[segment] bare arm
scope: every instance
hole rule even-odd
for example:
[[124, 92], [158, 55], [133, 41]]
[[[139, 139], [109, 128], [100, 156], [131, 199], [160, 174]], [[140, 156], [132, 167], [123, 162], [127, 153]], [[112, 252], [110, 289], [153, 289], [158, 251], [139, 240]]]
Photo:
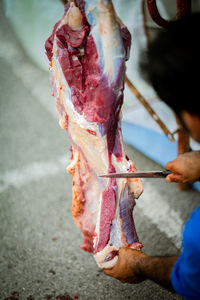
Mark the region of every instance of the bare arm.
[[173, 173], [167, 176], [166, 179], [169, 182], [175, 182], [192, 183], [200, 180], [200, 151], [195, 151], [191, 152], [185, 153], [179, 156], [174, 160], [167, 163], [165, 167], [167, 168], [165, 169], [172, 171]]
[[120, 248], [118, 255], [118, 261], [112, 269], [104, 269], [104, 273], [110, 276], [114, 277], [122, 282], [137, 283], [141, 282], [146, 279], [149, 279], [159, 284], [168, 289], [172, 290], [171, 284], [170, 277], [173, 267], [175, 263], [178, 258], [177, 256], [169, 257], [151, 257], [140, 251], [129, 248]]
[[145, 275], [147, 279], [150, 279], [155, 282], [164, 287], [171, 290], [173, 289], [171, 283], [170, 278], [173, 267], [175, 263], [178, 258], [177, 256], [173, 256], [171, 257], [148, 257], [141, 260], [140, 268]]

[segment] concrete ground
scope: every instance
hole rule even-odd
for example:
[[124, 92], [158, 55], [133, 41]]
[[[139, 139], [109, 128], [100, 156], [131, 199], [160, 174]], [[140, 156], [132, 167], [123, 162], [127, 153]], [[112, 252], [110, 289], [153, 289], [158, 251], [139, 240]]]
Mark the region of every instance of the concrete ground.
[[[47, 73], [40, 70], [31, 62], [22, 49], [5, 17], [1, 14], [0, 35], [0, 106], [0, 145], [1, 149], [0, 176], [0, 300], [9, 299], [33, 300], [51, 299], [110, 300], [137, 299], [143, 300], [182, 299], [178, 296], [167, 291], [151, 281], [147, 281], [136, 285], [123, 284], [112, 278], [106, 276], [97, 266], [91, 254], [86, 253], [79, 249], [82, 239], [79, 229], [74, 225], [71, 213], [71, 176], [64, 171], [69, 159], [69, 148], [70, 144], [66, 133], [60, 129], [55, 114], [54, 99], [50, 96], [51, 92]], [[138, 201], [134, 213], [136, 226], [140, 239], [144, 245], [144, 251], [150, 255], [174, 255], [179, 253], [182, 227], [193, 209], [200, 205], [199, 193], [193, 190], [178, 192], [176, 184], [168, 184], [163, 180], [148, 179], [144, 181], [144, 193]], [[128, 154], [136, 163], [137, 169], [161, 169], [158, 165], [148, 159], [131, 147], [126, 146]]]

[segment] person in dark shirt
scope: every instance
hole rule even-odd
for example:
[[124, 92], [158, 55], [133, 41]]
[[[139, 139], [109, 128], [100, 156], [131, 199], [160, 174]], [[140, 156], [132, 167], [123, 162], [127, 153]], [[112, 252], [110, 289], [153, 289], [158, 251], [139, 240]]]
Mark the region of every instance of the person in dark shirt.
[[[200, 35], [200, 13], [196, 13], [169, 23], [169, 27], [161, 32], [151, 43], [148, 48], [146, 54], [141, 57], [141, 69], [144, 75], [152, 85], [160, 98], [169, 106], [173, 109], [180, 119], [183, 125], [193, 139], [200, 142], [200, 43], [199, 39]], [[200, 299], [200, 206], [192, 213], [183, 230], [182, 248], [182, 252], [180, 256], [166, 257], [151, 257], [140, 251], [129, 248], [121, 248], [118, 253], [118, 260], [114, 267], [110, 269], [104, 269], [104, 273], [118, 279], [122, 282], [135, 283], [139, 283], [146, 279], [152, 280], [168, 289], [173, 290], [186, 299]], [[200, 151], [192, 151], [179, 156], [174, 160], [166, 164], [166, 169], [174, 172], [166, 177], [167, 182], [186, 182], [191, 183], [200, 180]]]

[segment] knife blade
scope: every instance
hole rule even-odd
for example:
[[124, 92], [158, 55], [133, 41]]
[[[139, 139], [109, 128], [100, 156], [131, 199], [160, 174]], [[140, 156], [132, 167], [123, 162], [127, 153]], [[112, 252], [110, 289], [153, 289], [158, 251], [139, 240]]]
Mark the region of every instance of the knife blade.
[[111, 173], [107, 174], [99, 175], [99, 177], [108, 178], [164, 178], [168, 175], [172, 173], [171, 171], [165, 170], [163, 171], [147, 171], [137, 172], [139, 171], [133, 172], [115, 173]]

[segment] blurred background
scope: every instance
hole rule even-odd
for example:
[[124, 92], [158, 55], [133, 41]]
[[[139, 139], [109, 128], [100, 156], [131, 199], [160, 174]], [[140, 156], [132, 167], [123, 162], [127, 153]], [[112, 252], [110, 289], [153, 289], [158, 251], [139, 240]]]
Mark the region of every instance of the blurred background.
[[[70, 158], [69, 148], [70, 143], [66, 133], [59, 126], [49, 80], [48, 61], [45, 54], [44, 45], [45, 41], [52, 31], [54, 25], [63, 15], [63, 4], [58, 0], [4, 0], [0, 0], [0, 151], [1, 155], [0, 168], [0, 299], [60, 299], [89, 299], [181, 299], [149, 281], [134, 286], [122, 284], [111, 278], [107, 277], [98, 268], [92, 256], [80, 250], [81, 236], [78, 228], [74, 225], [71, 213], [71, 178], [65, 170]], [[200, 203], [198, 188], [185, 191], [178, 191], [176, 184], [167, 184], [164, 180], [151, 179], [143, 181], [145, 191], [138, 201], [134, 213], [137, 230], [145, 252], [150, 255], [168, 255], [180, 253], [181, 245], [181, 235], [183, 224], [190, 214]], [[135, 162], [138, 169], [145, 170], [161, 169], [167, 161], [177, 156], [177, 142], [171, 143], [159, 127], [126, 86], [123, 110], [123, 133], [128, 154]], [[154, 91], [144, 80], [139, 71], [138, 63], [140, 54], [147, 46], [147, 39], [152, 39], [161, 28], [152, 21], [147, 9], [146, 1], [138, 0], [112, 0], [117, 13], [132, 33], [132, 45], [130, 59], [127, 64], [127, 75], [172, 132], [177, 128], [174, 116], [170, 109], [160, 101]], [[176, 18], [176, 0], [161, 0], [157, 2], [159, 11], [163, 18], [171, 20]], [[200, 11], [200, 1], [192, 0], [192, 11]], [[191, 141], [191, 149], [200, 149], [199, 144]]]

